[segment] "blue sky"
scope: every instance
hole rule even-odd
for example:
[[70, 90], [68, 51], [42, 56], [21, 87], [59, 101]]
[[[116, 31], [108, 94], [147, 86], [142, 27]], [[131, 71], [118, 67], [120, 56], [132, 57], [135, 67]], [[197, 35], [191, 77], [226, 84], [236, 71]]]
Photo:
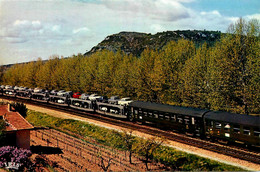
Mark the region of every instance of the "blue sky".
[[198, 0], [189, 4], [189, 7], [195, 10], [200, 11], [203, 9], [203, 10], [208, 11], [218, 10], [222, 15], [227, 16], [245, 16], [251, 14], [255, 14], [260, 13], [260, 1], [258, 0]]
[[65, 57], [80, 53], [84, 53], [103, 40], [106, 36], [123, 31], [131, 31], [153, 33], [169, 30], [180, 30], [195, 29], [218, 30], [225, 32], [230, 24], [235, 22], [240, 16], [248, 20], [254, 18], [260, 19], [260, 0], [36, 0], [0, 0], [0, 65], [35, 60], [39, 57], [46, 59], [53, 55], [57, 55]]

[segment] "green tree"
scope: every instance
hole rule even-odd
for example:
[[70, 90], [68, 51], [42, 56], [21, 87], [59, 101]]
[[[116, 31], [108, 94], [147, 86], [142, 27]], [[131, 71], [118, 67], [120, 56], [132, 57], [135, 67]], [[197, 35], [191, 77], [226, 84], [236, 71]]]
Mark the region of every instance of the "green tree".
[[154, 68], [154, 61], [158, 53], [152, 50], [147, 49], [143, 51], [139, 60], [138, 58], [138, 61], [137, 66], [138, 64], [137, 73], [137, 82], [136, 86], [137, 96], [138, 99], [151, 101], [154, 100], [154, 94], [152, 88], [152, 83], [153, 81], [151, 80], [152, 72]]
[[122, 60], [123, 55], [121, 51], [119, 51], [116, 53], [111, 52], [107, 51], [102, 51], [99, 57], [100, 59], [98, 65], [95, 85], [94, 85], [98, 92], [104, 95], [110, 95], [113, 89], [112, 86], [113, 80], [118, 67]]
[[42, 65], [40, 67], [36, 74], [36, 79], [37, 87], [43, 88], [46, 89], [53, 89], [54, 82], [55, 80], [53, 78], [56, 68], [59, 62], [60, 61], [58, 56], [54, 55], [55, 56], [50, 57], [50, 59]]
[[117, 95], [125, 97], [128, 96], [135, 97], [135, 88], [136, 80], [135, 76], [136, 70], [136, 61], [137, 61], [136, 57], [135, 57], [131, 55], [127, 55], [123, 54], [122, 61], [120, 64], [118, 64], [116, 71], [115, 70], [112, 86], [113, 90], [112, 91], [113, 95]]
[[211, 57], [211, 61], [210, 66], [211, 70], [210, 77], [210, 88], [211, 104], [213, 109], [232, 110], [237, 112], [249, 114], [250, 109], [248, 102], [251, 102], [253, 93], [257, 93], [259, 97], [259, 91], [258, 93], [250, 89], [255, 88], [259, 88], [259, 84], [255, 82], [260, 79], [255, 76], [259, 74], [252, 73], [252, 66], [256, 67], [255, 71], [259, 70], [256, 64], [259, 63], [257, 59], [259, 59], [259, 24], [251, 21], [247, 22], [241, 18], [235, 24], [230, 26], [229, 30], [229, 34], [222, 38], [220, 42], [216, 44], [212, 52]]
[[209, 88], [208, 87], [208, 71], [209, 53], [210, 49], [208, 48], [206, 44], [205, 44], [201, 47], [197, 49], [195, 56], [187, 60], [181, 74], [182, 85], [183, 85], [180, 89], [183, 94], [182, 98], [184, 102], [183, 105], [186, 106], [191, 106], [203, 108], [209, 108], [208, 99]]
[[173, 103], [180, 105], [182, 102], [182, 93], [180, 92], [181, 82], [180, 75], [184, 65], [186, 61], [187, 60], [193, 57], [195, 53], [195, 46], [193, 42], [191, 41], [186, 40], [182, 39], [177, 42], [172, 41], [167, 44], [161, 52], [160, 55], [163, 59], [164, 72], [166, 77], [165, 86], [165, 98], [164, 103], [170, 102], [168, 103]]
[[21, 84], [21, 80], [22, 76], [21, 75], [23, 67], [22, 65], [17, 64], [13, 65], [10, 69], [9, 68], [6, 72], [3, 78], [3, 82], [6, 84], [14, 86], [19, 85]]

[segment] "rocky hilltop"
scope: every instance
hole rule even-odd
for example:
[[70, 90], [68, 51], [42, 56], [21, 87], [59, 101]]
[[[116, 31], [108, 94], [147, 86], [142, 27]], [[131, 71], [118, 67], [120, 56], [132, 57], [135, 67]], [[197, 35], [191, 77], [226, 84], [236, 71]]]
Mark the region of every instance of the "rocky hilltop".
[[116, 52], [117, 50], [121, 50], [127, 54], [132, 54], [139, 57], [143, 50], [147, 48], [151, 49], [160, 50], [164, 46], [170, 41], [176, 41], [180, 39], [186, 39], [191, 40], [195, 42], [196, 46], [200, 46], [202, 44], [206, 42], [210, 45], [213, 45], [216, 41], [220, 39], [222, 33], [218, 31], [210, 31], [190, 30], [182, 31], [176, 30], [178, 31], [173, 31], [159, 32], [153, 35], [152, 34], [133, 32], [122, 32], [108, 36], [101, 42], [96, 46], [95, 46], [89, 51], [83, 55], [88, 55], [105, 49]]

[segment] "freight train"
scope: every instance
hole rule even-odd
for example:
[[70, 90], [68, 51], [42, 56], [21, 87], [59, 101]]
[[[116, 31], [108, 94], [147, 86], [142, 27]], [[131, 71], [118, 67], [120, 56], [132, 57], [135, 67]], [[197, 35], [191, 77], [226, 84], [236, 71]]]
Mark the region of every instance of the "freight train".
[[60, 90], [60, 91], [55, 90], [49, 91], [39, 88], [31, 89], [24, 87], [15, 87], [7, 85], [7, 86], [1, 85], [0, 90], [1, 94], [3, 95], [26, 99], [59, 105], [60, 106], [69, 106], [76, 109], [87, 111], [93, 111], [102, 114], [137, 122], [144, 123], [162, 128], [175, 130], [196, 137], [221, 140], [228, 142], [237, 142], [248, 145], [260, 146], [260, 116], [255, 116], [238, 114], [219, 111], [214, 111], [203, 109], [175, 106], [170, 105], [139, 101], [134, 101], [129, 98], [125, 98], [121, 99], [117, 96], [112, 96], [109, 100], [107, 97], [99, 96], [95, 94], [90, 95], [77, 92], [73, 94], [71, 91]]

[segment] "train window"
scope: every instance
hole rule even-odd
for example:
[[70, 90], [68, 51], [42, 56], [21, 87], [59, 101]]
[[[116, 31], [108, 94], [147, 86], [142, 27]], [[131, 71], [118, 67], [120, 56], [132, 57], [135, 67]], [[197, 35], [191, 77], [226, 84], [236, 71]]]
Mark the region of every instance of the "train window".
[[248, 127], [244, 127], [244, 135], [250, 135], [250, 128]]
[[215, 125], [216, 129], [221, 129], [221, 123], [217, 122], [215, 122]]
[[227, 130], [229, 133], [230, 129], [230, 124], [226, 123], [224, 125], [224, 129], [227, 133]]
[[195, 120], [193, 116], [191, 119], [192, 123], [193, 126], [195, 124]]
[[190, 120], [189, 117], [185, 116], [184, 121], [185, 119], [185, 124], [189, 124]]
[[164, 116], [167, 121], [170, 121], [171, 117], [170, 114], [166, 113], [165, 114]]
[[158, 112], [157, 114], [159, 119], [163, 119], [163, 115]]
[[177, 115], [179, 116], [177, 116], [177, 121], [180, 123], [184, 122], [183, 121], [182, 116]]
[[240, 134], [240, 126], [238, 125], [234, 125], [233, 128], [233, 133]]
[[210, 121], [210, 127], [212, 127], [213, 129], [214, 123], [213, 121], [212, 121]]
[[159, 118], [158, 113], [156, 112], [154, 112], [154, 118]]
[[164, 119], [164, 114], [162, 113], [159, 114], [160, 118], [160, 119]]
[[176, 115], [172, 115], [172, 119], [175, 123], [176, 121]]
[[255, 137], [260, 137], [260, 131], [256, 131], [255, 129], [254, 134]]

